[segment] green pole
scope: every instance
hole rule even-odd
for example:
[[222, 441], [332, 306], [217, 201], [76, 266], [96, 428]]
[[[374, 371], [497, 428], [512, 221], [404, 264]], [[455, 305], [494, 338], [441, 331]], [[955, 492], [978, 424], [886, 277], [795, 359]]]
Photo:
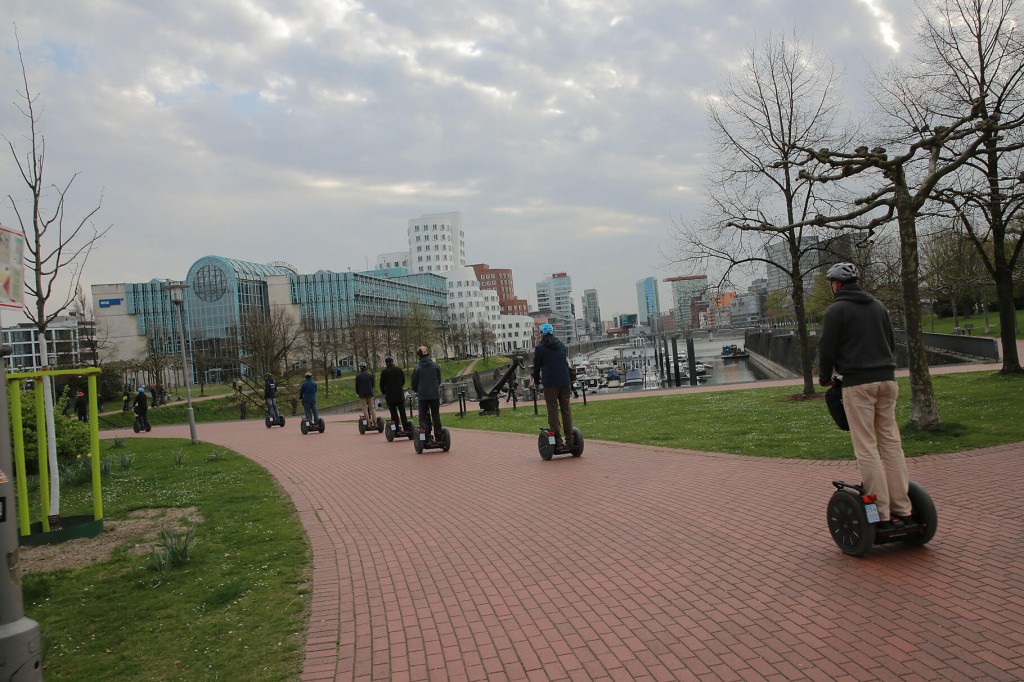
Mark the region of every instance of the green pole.
[[49, 515], [50, 502], [48, 461], [45, 411], [44, 400], [44, 390], [43, 381], [36, 379], [35, 384], [36, 422], [36, 432], [41, 500], [41, 524], [43, 532], [50, 532]]
[[101, 469], [101, 457], [98, 433], [98, 409], [97, 378], [96, 374], [90, 374], [88, 378], [89, 410], [90, 447], [92, 454], [92, 479], [94, 520], [99, 520], [103, 518]]
[[28, 536], [30, 532], [30, 522], [25, 459], [23, 420], [21, 408], [21, 399], [20, 380], [8, 381], [8, 391], [14, 441], [13, 442], [17, 483], [17, 489], [19, 522], [20, 536]]

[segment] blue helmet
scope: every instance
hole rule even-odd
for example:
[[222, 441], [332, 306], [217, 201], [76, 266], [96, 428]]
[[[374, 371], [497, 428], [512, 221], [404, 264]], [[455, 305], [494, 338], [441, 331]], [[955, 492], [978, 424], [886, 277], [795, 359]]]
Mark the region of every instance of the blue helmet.
[[540, 331], [543, 336], [552, 335], [554, 330], [552, 325], [548, 323], [545, 323], [540, 326]]
[[138, 392], [143, 393], [145, 392], [145, 388], [144, 387], [140, 387], [136, 390], [138, 390]]

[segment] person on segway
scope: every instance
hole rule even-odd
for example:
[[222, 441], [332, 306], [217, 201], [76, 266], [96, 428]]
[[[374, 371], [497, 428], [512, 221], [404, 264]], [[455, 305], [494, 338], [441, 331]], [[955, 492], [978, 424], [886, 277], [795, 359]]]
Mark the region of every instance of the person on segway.
[[[540, 326], [541, 340], [536, 347], [533, 362], [532, 376], [535, 384], [543, 384], [543, 393], [547, 409], [549, 429], [555, 434], [557, 448], [572, 449], [573, 425], [570, 402], [571, 388], [571, 380], [567, 349], [564, 343], [555, 336], [552, 324], [545, 323]], [[562, 440], [560, 426], [564, 427], [566, 436], [564, 444]]]
[[356, 391], [361, 403], [363, 415], [366, 419], [368, 424], [376, 424], [377, 419], [375, 414], [374, 397], [375, 382], [374, 375], [368, 371], [366, 362], [359, 363], [359, 371], [355, 378], [355, 385]]
[[404, 392], [405, 376], [403, 370], [395, 365], [393, 357], [389, 355], [384, 358], [385, 367], [381, 372], [379, 382], [381, 391], [384, 395], [386, 403], [390, 411], [392, 421], [397, 424], [399, 429], [406, 430], [407, 416], [405, 410]]
[[277, 393], [277, 386], [271, 373], [265, 374], [264, 397], [268, 414], [274, 422], [278, 421], [280, 417], [276, 401]]
[[411, 388], [418, 396], [420, 428], [424, 430], [428, 441], [439, 441], [443, 439], [440, 415], [440, 389], [442, 381], [440, 366], [430, 357], [430, 350], [425, 346], [420, 346], [417, 350], [418, 363], [413, 371], [411, 379]]
[[908, 492], [908, 473], [900, 433], [895, 416], [898, 387], [895, 377], [895, 338], [888, 312], [881, 302], [863, 290], [858, 284], [859, 272], [853, 263], [837, 263], [826, 272], [835, 301], [826, 310], [818, 345], [819, 361], [819, 383], [824, 386], [833, 385], [835, 375], [841, 375], [843, 403], [849, 424], [854, 453], [866, 492], [877, 496], [878, 530], [909, 529], [919, 526], [911, 516], [912, 507]]
[[150, 426], [148, 419], [148, 401], [145, 388], [139, 387], [133, 403], [133, 410], [140, 422], [141, 427], [147, 430]]
[[317, 409], [317, 397], [318, 385], [313, 379], [312, 372], [306, 372], [304, 376], [304, 381], [300, 384], [299, 391], [299, 396], [303, 405], [306, 422], [314, 426], [319, 423], [319, 417]]

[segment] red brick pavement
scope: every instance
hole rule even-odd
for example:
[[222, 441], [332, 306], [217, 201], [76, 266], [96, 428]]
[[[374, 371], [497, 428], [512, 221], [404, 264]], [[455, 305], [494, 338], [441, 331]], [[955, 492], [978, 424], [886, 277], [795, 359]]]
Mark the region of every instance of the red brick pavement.
[[[453, 429], [453, 451], [415, 454], [410, 441], [387, 443], [381, 434], [360, 436], [354, 423], [331, 418], [325, 435], [300, 436], [296, 422], [268, 432], [259, 421], [199, 426], [199, 438], [238, 450], [266, 467], [292, 496], [314, 549], [313, 601], [302, 680], [572, 680], [1024, 679], [1024, 519], [1015, 492], [1024, 489], [1024, 444], [910, 460], [910, 474], [927, 488], [939, 507], [939, 533], [928, 547], [886, 546], [861, 559], [841, 555], [829, 537], [824, 514], [833, 478], [857, 478], [854, 463], [763, 459], [589, 441], [583, 458], [544, 462], [537, 456], [534, 437]], [[155, 428], [151, 436], [188, 435], [183, 427]]]

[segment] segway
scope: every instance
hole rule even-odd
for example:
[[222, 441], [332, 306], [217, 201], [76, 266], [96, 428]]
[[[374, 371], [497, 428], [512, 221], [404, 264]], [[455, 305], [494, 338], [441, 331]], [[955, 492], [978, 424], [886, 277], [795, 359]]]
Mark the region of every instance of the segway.
[[440, 440], [428, 439], [425, 431], [422, 427], [417, 429], [414, 441], [414, 449], [417, 454], [422, 454], [425, 450], [432, 449], [440, 449], [447, 453], [450, 449], [451, 445], [451, 437], [448, 427], [442, 427], [442, 435]]
[[909, 481], [908, 492], [912, 508], [913, 524], [893, 523], [889, 529], [878, 528], [879, 519], [875, 495], [866, 493], [863, 485], [834, 480], [832, 483], [836, 489], [829, 502], [827, 516], [829, 529], [833, 539], [843, 553], [853, 556], [864, 556], [873, 545], [900, 541], [919, 546], [928, 543], [935, 535], [937, 528], [937, 511], [930, 497], [922, 487], [913, 481]]
[[572, 431], [573, 437], [573, 444], [571, 448], [566, 447], [565, 444], [557, 441], [555, 432], [545, 427], [541, 427], [538, 439], [538, 448], [541, 458], [546, 461], [550, 461], [555, 455], [563, 455], [570, 454], [574, 457], [579, 457], [583, 454], [584, 448], [584, 439], [582, 433], [578, 428], [574, 427]]
[[375, 430], [379, 433], [384, 432], [385, 428], [385, 423], [383, 417], [378, 417], [375, 424], [371, 424], [365, 415], [361, 414], [358, 420], [358, 427], [360, 435], [364, 435], [369, 430]]
[[276, 425], [281, 427], [285, 426], [285, 420], [284, 416], [280, 415], [275, 419], [271, 414], [267, 414], [265, 418], [265, 425], [267, 429], [269, 429]]
[[411, 423], [407, 420], [401, 429], [395, 420], [387, 420], [385, 427], [385, 437], [388, 442], [392, 442], [397, 438], [407, 438], [412, 440], [417, 434]]
[[303, 435], [312, 432], [324, 433], [325, 429], [325, 423], [323, 418], [318, 418], [315, 423], [310, 419], [303, 417], [300, 422], [300, 430]]
[[147, 419], [144, 423], [141, 417], [136, 411], [133, 426], [133, 433], [140, 433], [141, 431], [150, 432], [151, 430], [151, 425]]

